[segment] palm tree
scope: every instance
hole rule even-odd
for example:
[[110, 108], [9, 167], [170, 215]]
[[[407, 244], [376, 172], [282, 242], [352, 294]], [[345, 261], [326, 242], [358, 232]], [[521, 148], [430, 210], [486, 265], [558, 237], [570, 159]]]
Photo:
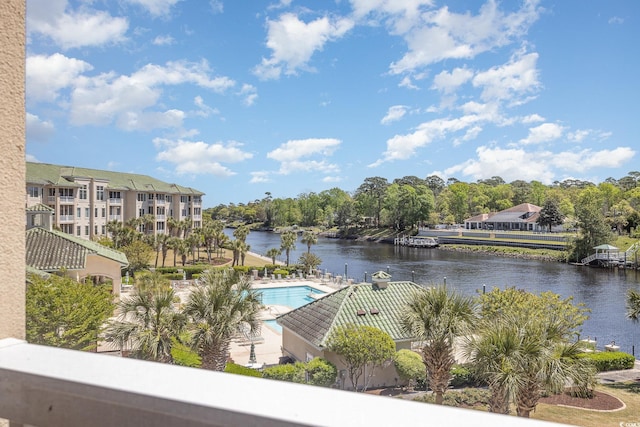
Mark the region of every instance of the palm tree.
[[159, 249], [162, 253], [162, 267], [165, 267], [165, 263], [169, 248], [170, 248], [170, 239], [171, 239], [170, 235], [166, 234], [161, 234], [157, 235], [157, 240]]
[[185, 240], [189, 247], [192, 255], [192, 263], [195, 264], [196, 262], [196, 251], [199, 259], [199, 252], [200, 244], [202, 240], [202, 236], [199, 230], [201, 229], [196, 229]]
[[637, 323], [640, 319], [640, 291], [632, 289], [629, 289], [627, 296], [627, 317], [631, 319]]
[[131, 296], [122, 299], [119, 303], [116, 310], [117, 318], [108, 325], [105, 334], [105, 341], [117, 344], [120, 349], [130, 348], [134, 355], [143, 359], [164, 362], [171, 362], [171, 355], [172, 339], [177, 339], [185, 325], [185, 316], [174, 309], [173, 304], [175, 295], [167, 279], [162, 278], [159, 272], [144, 276], [136, 285], [134, 292]]
[[295, 249], [295, 244], [297, 240], [297, 234], [292, 231], [288, 231], [281, 234], [281, 247], [280, 249], [285, 251], [286, 255], [286, 265], [289, 266], [290, 256], [290, 252]]
[[106, 229], [111, 235], [113, 242], [114, 249], [118, 249], [123, 228], [123, 224], [117, 220], [112, 220], [106, 223]]
[[455, 339], [464, 335], [468, 327], [476, 318], [476, 306], [473, 299], [449, 290], [443, 285], [416, 292], [410, 300], [402, 318], [402, 324], [405, 330], [415, 337], [423, 341], [422, 355], [427, 371], [427, 379], [429, 386], [435, 395], [436, 404], [442, 404], [444, 395], [451, 379], [450, 371], [455, 361], [453, 349]]
[[477, 368], [478, 375], [488, 384], [491, 395], [489, 406], [491, 412], [507, 414], [511, 404], [515, 404], [518, 417], [529, 417], [530, 412], [535, 409], [543, 391], [554, 393], [562, 392], [567, 384], [571, 384], [576, 392], [586, 394], [593, 386], [595, 372], [587, 360], [577, 356], [583, 351], [579, 343], [569, 343], [558, 333], [562, 328], [555, 319], [504, 315], [483, 320], [476, 335], [470, 337], [466, 347], [466, 352]]
[[[174, 261], [176, 254], [180, 256], [181, 262], [183, 267], [185, 266], [186, 262], [188, 256], [191, 251], [191, 248], [187, 241], [183, 239], [177, 239], [174, 248]], [[174, 264], [175, 266], [175, 261]]]
[[307, 249], [307, 253], [310, 253], [311, 246], [318, 243], [318, 238], [316, 234], [310, 231], [305, 231], [301, 239], [301, 242], [307, 245], [308, 251]]
[[182, 238], [185, 239], [188, 235], [192, 227], [192, 220], [189, 218], [184, 218], [183, 220], [179, 221], [179, 225], [178, 226], [179, 230], [182, 234]]
[[259, 296], [245, 277], [241, 276], [237, 282], [232, 271], [228, 274], [217, 271], [208, 271], [199, 278], [203, 284], [191, 293], [184, 311], [193, 321], [192, 343], [202, 358], [202, 368], [223, 371], [225, 367], [231, 339], [239, 332], [244, 325], [248, 325], [250, 332], [256, 331], [259, 326], [258, 314], [262, 307]]
[[273, 266], [274, 265], [276, 264], [276, 259], [282, 252], [282, 250], [278, 248], [272, 248], [268, 250], [267, 249], [266, 256], [270, 258], [271, 258]]
[[233, 236], [237, 239], [243, 242], [245, 242], [247, 237], [250, 232], [250, 229], [245, 225], [240, 225], [240, 226], [236, 228], [233, 232]]
[[174, 236], [174, 231], [179, 230], [179, 222], [176, 218], [172, 217], [168, 217], [170, 218], [167, 218], [166, 223], [168, 233], [170, 236]]

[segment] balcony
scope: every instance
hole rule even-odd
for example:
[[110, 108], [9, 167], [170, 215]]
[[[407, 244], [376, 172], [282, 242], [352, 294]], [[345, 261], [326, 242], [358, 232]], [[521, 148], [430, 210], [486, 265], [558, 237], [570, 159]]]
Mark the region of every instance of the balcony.
[[114, 220], [118, 221], [122, 221], [122, 215], [109, 215], [108, 217], [109, 221], [113, 221]]
[[108, 201], [109, 204], [112, 205], [121, 205], [123, 199], [121, 198], [109, 198]]
[[59, 215], [58, 218], [59, 223], [66, 222], [74, 222], [75, 220], [75, 216], [73, 215]]
[[155, 217], [156, 220], [163, 221], [166, 219], [166, 215], [164, 214], [156, 214]]
[[413, 425], [482, 426], [551, 426], [555, 424], [533, 420], [469, 410], [413, 402], [390, 398], [216, 372], [30, 344], [20, 340], [9, 338], [0, 341], [0, 417], [10, 420], [12, 425], [59, 426], [190, 426], [366, 426]]
[[155, 202], [156, 205], [165, 205], [165, 200], [163, 199], [156, 199]]
[[62, 203], [74, 203], [75, 199], [75, 197], [73, 196], [59, 196], [59, 202]]

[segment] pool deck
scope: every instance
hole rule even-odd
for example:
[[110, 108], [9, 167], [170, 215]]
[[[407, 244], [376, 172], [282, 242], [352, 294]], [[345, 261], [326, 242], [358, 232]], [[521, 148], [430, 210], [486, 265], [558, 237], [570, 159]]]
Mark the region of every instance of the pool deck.
[[[260, 332], [260, 338], [254, 341], [255, 346], [256, 364], [252, 367], [260, 367], [263, 365], [269, 365], [278, 364], [282, 355], [282, 335], [263, 323]], [[253, 287], [257, 289], [304, 286], [309, 286], [324, 292], [330, 293], [340, 289], [334, 285], [329, 286], [318, 279], [286, 279], [264, 280], [254, 280]], [[242, 339], [232, 341], [230, 349], [230, 357], [235, 363], [246, 366], [249, 364], [251, 345], [250, 340]], [[292, 310], [291, 307], [280, 305], [268, 305], [260, 313], [259, 318], [263, 320], [270, 320], [275, 318]]]

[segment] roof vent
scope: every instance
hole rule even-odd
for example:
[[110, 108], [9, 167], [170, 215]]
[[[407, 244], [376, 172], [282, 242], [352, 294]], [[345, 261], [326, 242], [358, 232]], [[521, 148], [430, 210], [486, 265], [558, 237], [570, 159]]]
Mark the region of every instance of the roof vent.
[[374, 315], [379, 314], [379, 310], [376, 308], [370, 308], [370, 314]]
[[366, 315], [366, 311], [362, 309], [358, 309], [360, 310], [357, 310], [357, 314], [358, 316], [362, 316]]

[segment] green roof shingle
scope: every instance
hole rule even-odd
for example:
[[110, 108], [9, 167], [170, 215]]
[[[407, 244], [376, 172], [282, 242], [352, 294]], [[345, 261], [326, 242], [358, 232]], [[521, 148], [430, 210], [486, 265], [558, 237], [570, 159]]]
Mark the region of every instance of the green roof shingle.
[[410, 299], [417, 292], [423, 292], [424, 288], [412, 282], [390, 282], [382, 287], [369, 283], [353, 284], [296, 309], [277, 318], [278, 323], [285, 328], [289, 329], [318, 348], [325, 346], [328, 337], [335, 328], [349, 324], [372, 326], [387, 332], [395, 342], [413, 339], [402, 327], [401, 320], [402, 314]]
[[68, 166], [63, 166], [43, 163], [27, 162], [26, 180], [27, 184], [52, 185], [58, 186], [79, 187], [79, 185], [73, 182], [74, 178], [90, 178], [101, 181], [105, 181], [108, 189], [115, 190], [129, 190], [164, 193], [170, 194], [201, 195], [205, 194], [195, 189], [178, 185], [173, 183], [167, 183], [152, 177], [146, 175], [108, 171]]
[[128, 261], [124, 253], [111, 249], [92, 241], [83, 239], [58, 231], [37, 227], [26, 231], [26, 265], [33, 268], [44, 271], [53, 271], [62, 269], [79, 270], [85, 268], [86, 256], [90, 254], [97, 254], [120, 263], [124, 267], [128, 265]]

